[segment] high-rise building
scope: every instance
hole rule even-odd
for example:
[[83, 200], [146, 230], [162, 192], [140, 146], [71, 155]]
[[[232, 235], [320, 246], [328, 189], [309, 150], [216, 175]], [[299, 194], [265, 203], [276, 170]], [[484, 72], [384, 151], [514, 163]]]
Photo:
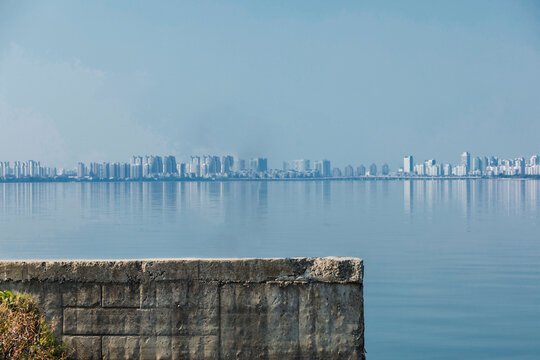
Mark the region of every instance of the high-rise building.
[[467, 175], [470, 172], [471, 168], [471, 162], [470, 153], [468, 152], [463, 152], [461, 156], [461, 165], [465, 167], [465, 171]]
[[121, 167], [124, 165], [117, 162], [110, 164], [109, 169], [109, 178], [114, 179], [114, 180], [121, 179], [120, 175], [121, 171]]
[[472, 172], [476, 174], [481, 173], [482, 167], [482, 161], [480, 157], [475, 157], [472, 159], [471, 172]]
[[425, 163], [414, 164], [414, 173], [421, 176], [425, 175]]
[[245, 171], [246, 169], [246, 160], [242, 159], [239, 159], [236, 163], [236, 171]]
[[282, 168], [284, 172], [285, 171], [289, 171], [291, 167], [289, 162], [288, 161], [284, 161], [283, 164]]
[[515, 159], [514, 163], [515, 173], [517, 175], [521, 175], [525, 174], [525, 158], [522, 157], [520, 158]]
[[310, 161], [305, 159], [302, 159], [298, 160], [294, 160], [290, 163], [292, 163], [292, 169], [298, 172], [305, 172], [310, 170]]
[[163, 174], [168, 175], [172, 175], [177, 173], [177, 165], [175, 156], [169, 155], [170, 156], [165, 156], [163, 160]]
[[386, 164], [383, 164], [381, 172], [383, 176], [384, 174], [385, 176], [389, 174], [390, 170], [389, 169], [389, 165], [385, 163]]
[[452, 175], [457, 176], [466, 176], [467, 174], [467, 170], [465, 165], [458, 165], [452, 168]]
[[342, 177], [342, 173], [340, 169], [338, 168], [334, 168], [332, 172], [332, 177], [336, 178], [337, 177]]
[[443, 167], [443, 175], [446, 176], [451, 176], [452, 174], [452, 166], [449, 164], [444, 164]]
[[90, 163], [90, 167], [89, 176], [93, 178], [99, 178], [100, 172], [100, 165], [97, 163]]
[[86, 167], [84, 163], [80, 162], [79, 162], [77, 166], [77, 178], [81, 179], [82, 178], [86, 176]]
[[223, 174], [227, 174], [232, 172], [233, 171], [234, 163], [234, 157], [230, 155], [228, 155], [222, 157], [221, 166], [221, 173]]
[[407, 156], [405, 156], [403, 162], [403, 171], [405, 174], [409, 174], [413, 173], [414, 165], [413, 156], [411, 155]]
[[178, 164], [177, 165], [177, 172], [179, 177], [182, 178], [186, 177], [187, 173], [186, 168], [187, 170], [187, 167], [185, 163], [180, 163]]
[[437, 164], [433, 163], [433, 164], [426, 166], [426, 175], [435, 177], [441, 175], [441, 169], [442, 171], [440, 164]]
[[356, 172], [356, 176], [365, 176], [366, 174], [366, 169], [364, 165], [361, 165], [357, 167]]
[[487, 166], [489, 166], [489, 161], [488, 157], [484, 156], [482, 159], [481, 166], [481, 173], [484, 174], [486, 170]]
[[198, 177], [200, 177], [201, 173], [201, 160], [199, 156], [191, 156], [191, 160], [189, 164], [189, 173], [193, 174], [193, 176]]
[[351, 165], [347, 165], [344, 170], [345, 177], [353, 177], [354, 175], [354, 170], [352, 166]]
[[110, 164], [108, 163], [101, 163], [103, 164], [98, 164], [98, 178], [104, 180], [104, 179], [108, 179], [110, 176]]
[[250, 170], [252, 171], [259, 172], [263, 172], [267, 171], [267, 158], [252, 158], [250, 161]]
[[331, 164], [329, 160], [319, 160], [314, 163], [314, 167], [319, 176], [325, 177], [329, 177], [332, 175], [331, 170]]
[[122, 163], [124, 164], [120, 164], [120, 166], [118, 178], [121, 179], [128, 179], [130, 176], [130, 165], [126, 163]]
[[372, 163], [369, 168], [369, 175], [374, 176], [378, 175], [377, 174], [377, 168], [376, 164]]
[[142, 164], [142, 158], [141, 161], [135, 161], [134, 163], [132, 158], [132, 162], [130, 165], [130, 176], [128, 176], [132, 179], [139, 179], [143, 177]]

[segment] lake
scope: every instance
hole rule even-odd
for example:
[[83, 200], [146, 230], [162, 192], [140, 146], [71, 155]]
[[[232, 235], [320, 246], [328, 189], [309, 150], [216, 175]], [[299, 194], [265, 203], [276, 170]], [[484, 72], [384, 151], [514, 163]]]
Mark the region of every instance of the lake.
[[122, 258], [354, 256], [363, 258], [365, 263], [366, 350], [369, 359], [538, 359], [540, 352], [540, 180], [500, 179], [494, 180], [331, 181], [150, 182], [102, 183], [0, 183], [0, 259], [99, 259]]

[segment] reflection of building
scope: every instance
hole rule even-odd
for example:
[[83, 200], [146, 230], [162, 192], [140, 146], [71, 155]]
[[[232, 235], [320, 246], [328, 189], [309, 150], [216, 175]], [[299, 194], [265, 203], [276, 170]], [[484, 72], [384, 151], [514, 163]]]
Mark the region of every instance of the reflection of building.
[[409, 180], [405, 180], [403, 183], [403, 187], [404, 211], [409, 214], [412, 213], [413, 207], [413, 181]]

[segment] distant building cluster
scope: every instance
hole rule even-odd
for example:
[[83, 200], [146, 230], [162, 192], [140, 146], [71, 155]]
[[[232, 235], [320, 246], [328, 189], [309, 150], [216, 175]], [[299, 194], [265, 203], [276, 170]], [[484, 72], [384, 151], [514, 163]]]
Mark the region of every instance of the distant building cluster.
[[57, 169], [48, 167], [41, 166], [40, 162], [32, 160], [27, 161], [15, 161], [11, 167], [10, 162], [0, 162], [0, 178], [5, 179], [12, 178], [16, 179], [29, 178], [53, 178], [58, 176]]
[[80, 162], [74, 170], [68, 170], [46, 167], [35, 161], [0, 162], [0, 181], [16, 180], [62, 179], [69, 180], [129, 180], [152, 179], [268, 179], [323, 178], [367, 178], [371, 177], [392, 178], [415, 177], [487, 177], [510, 176], [540, 176], [540, 157], [534, 154], [527, 162], [524, 157], [513, 159], [500, 159], [496, 156], [486, 157], [471, 157], [470, 153], [464, 151], [458, 164], [440, 163], [433, 159], [415, 163], [413, 156], [404, 156], [403, 167], [392, 173], [389, 164], [384, 164], [379, 168], [374, 162], [368, 166], [360, 165], [355, 167], [348, 165], [343, 168], [332, 167], [329, 160], [312, 161], [305, 159], [285, 161], [281, 169], [268, 169], [268, 158], [235, 159], [232, 155], [220, 156], [211, 155], [191, 156], [187, 162], [177, 162], [176, 156], [133, 156], [129, 162], [94, 162], [87, 164]]
[[128, 180], [158, 178], [179, 178], [186, 179], [239, 177], [237, 178], [262, 177], [268, 173], [267, 158], [252, 158], [247, 163], [245, 159], [235, 161], [234, 157], [229, 155], [225, 156], [206, 155], [204, 156], [192, 156], [188, 162], [177, 162], [176, 156], [133, 156], [129, 163], [91, 163], [87, 166], [84, 162], [77, 165], [76, 179], [95, 179]]
[[484, 176], [488, 177], [507, 176], [520, 176], [527, 175], [529, 176], [540, 175], [540, 157], [536, 155], [531, 156], [527, 163], [524, 157], [513, 159], [501, 159], [495, 156], [472, 157], [468, 151], [461, 154], [460, 163], [453, 165], [448, 163], [440, 164], [433, 159], [415, 164], [412, 156], [405, 156], [403, 160], [403, 168], [399, 169], [398, 174], [408, 176], [427, 176], [434, 177], [445, 176], [443, 177], [454, 176], [460, 177], [467, 176]]

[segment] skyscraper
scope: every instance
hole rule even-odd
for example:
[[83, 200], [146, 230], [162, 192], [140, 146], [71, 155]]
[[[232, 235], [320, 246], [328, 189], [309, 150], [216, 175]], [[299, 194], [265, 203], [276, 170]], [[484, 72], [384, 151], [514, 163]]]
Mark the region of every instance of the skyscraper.
[[252, 158], [250, 161], [250, 170], [257, 172], [263, 172], [267, 171], [267, 158]]
[[414, 163], [412, 154], [408, 156], [405, 156], [403, 162], [403, 171], [405, 174], [409, 174], [413, 173]]
[[164, 157], [163, 166], [163, 173], [171, 175], [172, 174], [176, 174], [177, 172], [176, 160], [175, 156], [169, 155], [171, 156], [166, 156]]
[[389, 165], [385, 163], [384, 165], [383, 163], [382, 169], [381, 171], [382, 175], [388, 175], [390, 171], [389, 169]]
[[237, 159], [239, 160], [236, 163], [236, 171], [242, 171], [246, 170], [246, 160], [241, 159]]
[[476, 173], [481, 173], [482, 169], [482, 161], [480, 157], [475, 157], [472, 159], [472, 163], [471, 172]]
[[199, 156], [192, 156], [191, 159], [191, 161], [189, 165], [189, 172], [194, 175], [192, 176], [198, 177], [200, 176], [201, 170], [201, 160]]
[[221, 166], [221, 173], [226, 174], [227, 174], [233, 171], [234, 161], [234, 160], [233, 156], [228, 155], [222, 157]]
[[310, 161], [305, 159], [301, 159], [299, 160], [293, 160], [292, 163], [292, 169], [298, 172], [305, 172], [310, 170]]
[[332, 172], [332, 177], [341, 177], [342, 175], [342, 173], [340, 169], [338, 168], [334, 168]]
[[319, 160], [314, 163], [314, 167], [316, 171], [320, 176], [325, 177], [330, 177], [331, 175], [331, 165], [329, 160]]
[[361, 165], [357, 167], [356, 172], [356, 176], [365, 176], [366, 174], [366, 169], [364, 165]]
[[187, 170], [186, 172], [186, 167], [187, 167], [185, 163], [178, 163], [177, 166], [177, 171], [178, 175], [180, 178], [184, 178], [186, 176]]
[[465, 170], [466, 174], [469, 174], [471, 168], [471, 164], [470, 153], [468, 152], [464, 152], [461, 156], [461, 165], [465, 167]]
[[84, 163], [80, 162], [79, 162], [77, 166], [77, 178], [81, 179], [82, 178], [86, 176], [86, 168]]
[[372, 163], [369, 168], [369, 175], [374, 176], [378, 175], [377, 174], [377, 168], [376, 164]]

